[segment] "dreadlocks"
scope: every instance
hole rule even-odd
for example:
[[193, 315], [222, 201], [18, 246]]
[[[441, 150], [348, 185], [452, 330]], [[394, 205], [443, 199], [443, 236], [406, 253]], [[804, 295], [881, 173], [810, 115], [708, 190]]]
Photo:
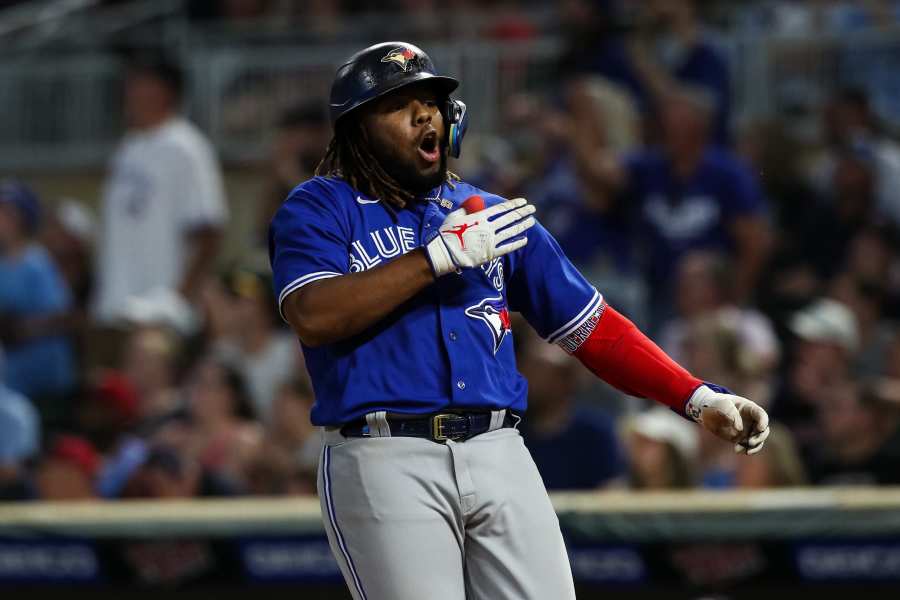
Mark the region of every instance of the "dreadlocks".
[[[335, 176], [343, 178], [354, 188], [374, 198], [378, 198], [397, 208], [403, 208], [409, 203], [415, 201], [415, 195], [401, 187], [394, 177], [387, 173], [371, 150], [367, 134], [358, 119], [345, 119], [337, 122], [334, 136], [330, 142], [322, 159], [316, 169], [315, 174], [319, 176]], [[446, 179], [451, 185], [460, 178], [448, 170]]]

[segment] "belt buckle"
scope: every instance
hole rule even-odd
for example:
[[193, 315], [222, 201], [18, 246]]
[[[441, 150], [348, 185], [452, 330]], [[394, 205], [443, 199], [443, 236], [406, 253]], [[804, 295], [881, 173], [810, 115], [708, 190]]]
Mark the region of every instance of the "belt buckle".
[[441, 442], [445, 442], [450, 438], [444, 431], [444, 421], [449, 418], [456, 416], [451, 414], [443, 413], [432, 416], [432, 437], [434, 441]]

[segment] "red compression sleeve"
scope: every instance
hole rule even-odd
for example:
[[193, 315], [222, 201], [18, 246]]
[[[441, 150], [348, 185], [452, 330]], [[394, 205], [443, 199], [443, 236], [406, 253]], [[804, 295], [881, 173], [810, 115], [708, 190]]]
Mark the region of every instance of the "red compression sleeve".
[[702, 381], [693, 376], [666, 354], [628, 319], [606, 304], [599, 320], [591, 333], [573, 353], [591, 371], [609, 384], [630, 395], [652, 399], [667, 405], [683, 416], [684, 408], [687, 401]]

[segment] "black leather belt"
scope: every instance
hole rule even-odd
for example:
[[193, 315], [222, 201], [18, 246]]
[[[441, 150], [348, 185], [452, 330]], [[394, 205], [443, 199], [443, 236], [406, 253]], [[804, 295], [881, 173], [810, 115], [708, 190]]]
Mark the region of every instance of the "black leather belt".
[[[389, 415], [386, 418], [392, 436], [426, 438], [442, 444], [448, 440], [463, 441], [486, 432], [490, 429], [492, 417], [491, 413], [479, 412], [463, 412], [459, 413], [443, 413], [425, 416]], [[369, 427], [364, 418], [344, 425], [340, 432], [347, 437], [370, 437]], [[507, 410], [501, 428], [517, 427], [520, 418]]]

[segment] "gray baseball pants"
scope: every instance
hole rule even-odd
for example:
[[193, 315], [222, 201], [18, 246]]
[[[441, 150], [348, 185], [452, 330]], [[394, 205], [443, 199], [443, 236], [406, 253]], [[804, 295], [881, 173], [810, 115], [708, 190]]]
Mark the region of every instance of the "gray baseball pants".
[[[463, 442], [436, 443], [424, 438], [391, 437], [382, 412], [368, 415], [372, 438], [346, 438], [337, 429], [323, 429], [325, 442], [318, 470], [318, 489], [329, 543], [355, 600], [567, 600], [576, 598], [571, 572], [558, 521], [536, 467], [517, 429], [498, 428]], [[496, 411], [494, 423], [501, 424], [503, 411]]]

